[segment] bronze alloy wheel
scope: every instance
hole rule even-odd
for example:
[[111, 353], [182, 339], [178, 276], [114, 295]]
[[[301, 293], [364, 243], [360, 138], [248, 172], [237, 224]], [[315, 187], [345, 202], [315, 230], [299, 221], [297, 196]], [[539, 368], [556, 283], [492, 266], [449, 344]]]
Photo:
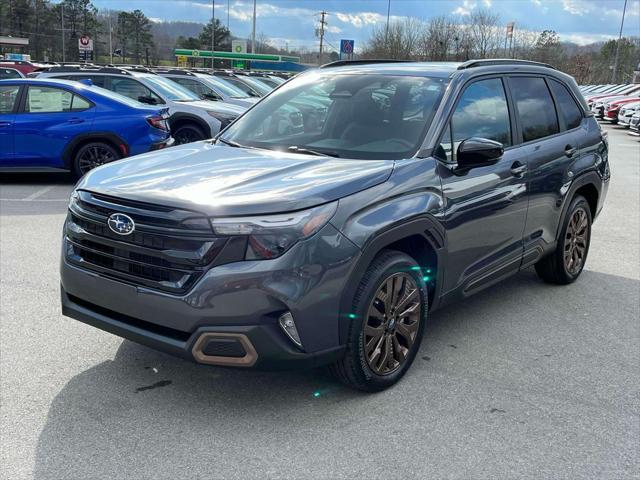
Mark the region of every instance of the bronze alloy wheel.
[[564, 246], [564, 263], [566, 271], [571, 275], [576, 275], [582, 268], [587, 251], [588, 234], [589, 224], [587, 214], [583, 208], [579, 208], [574, 211], [566, 231]]
[[365, 356], [368, 365], [375, 374], [382, 375], [387, 375], [396, 371], [405, 363], [407, 355], [415, 341], [420, 325], [420, 320], [422, 316], [420, 292], [414, 278], [409, 273], [397, 273], [388, 277], [378, 289], [369, 307], [363, 331]]

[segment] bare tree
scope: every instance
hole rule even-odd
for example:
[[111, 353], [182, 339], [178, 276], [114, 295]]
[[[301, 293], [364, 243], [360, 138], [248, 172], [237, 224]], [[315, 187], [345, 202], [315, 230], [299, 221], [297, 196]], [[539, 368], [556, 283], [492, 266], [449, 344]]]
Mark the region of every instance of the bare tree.
[[474, 46], [474, 56], [477, 58], [487, 58], [495, 56], [500, 44], [500, 40], [499, 15], [495, 14], [483, 9], [473, 10], [469, 17], [468, 32]]
[[390, 23], [388, 29], [383, 24], [374, 28], [367, 46], [362, 56], [366, 58], [409, 59], [416, 59], [419, 55], [419, 43], [423, 27], [423, 23], [414, 18], [408, 18], [402, 21], [394, 21]]
[[431, 19], [423, 30], [420, 39], [420, 55], [427, 60], [445, 61], [455, 54], [459, 40], [459, 26], [451, 19], [445, 16], [439, 16]]

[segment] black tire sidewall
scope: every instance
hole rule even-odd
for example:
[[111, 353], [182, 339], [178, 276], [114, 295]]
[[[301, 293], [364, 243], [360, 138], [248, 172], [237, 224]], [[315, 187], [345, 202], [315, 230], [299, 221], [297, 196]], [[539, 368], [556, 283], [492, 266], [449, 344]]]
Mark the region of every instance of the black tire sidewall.
[[[178, 133], [182, 130], [190, 130], [196, 133], [200, 138], [193, 141], [205, 140], [206, 136], [200, 127], [196, 125], [192, 124], [185, 124], [180, 126], [171, 134], [176, 138], [178, 137]], [[178, 145], [186, 144], [188, 143], [178, 143]], [[188, 142], [191, 143], [193, 142]]]
[[86, 149], [97, 146], [109, 149], [114, 157], [114, 161], [118, 160], [122, 157], [118, 152], [113, 146], [109, 144], [104, 142], [96, 141], [97, 142], [92, 142], [82, 145], [76, 152], [73, 159], [73, 173], [78, 179], [88, 172], [83, 173], [80, 169], [79, 165], [79, 161], [82, 154]]
[[[400, 252], [384, 251], [372, 264], [364, 275], [354, 301], [353, 310], [356, 314], [356, 318], [350, 332], [350, 352], [357, 357], [350, 360], [357, 362], [355, 370], [361, 382], [367, 385], [367, 390], [376, 391], [386, 388], [394, 384], [402, 378], [413, 362], [419, 350], [428, 314], [428, 293], [421, 272], [411, 269], [419, 264], [407, 255]], [[378, 289], [387, 277], [400, 271], [411, 274], [418, 285], [422, 311], [422, 316], [416, 338], [402, 367], [388, 375], [379, 375], [372, 371], [367, 362], [364, 349], [363, 327], [368, 311], [369, 306]]]

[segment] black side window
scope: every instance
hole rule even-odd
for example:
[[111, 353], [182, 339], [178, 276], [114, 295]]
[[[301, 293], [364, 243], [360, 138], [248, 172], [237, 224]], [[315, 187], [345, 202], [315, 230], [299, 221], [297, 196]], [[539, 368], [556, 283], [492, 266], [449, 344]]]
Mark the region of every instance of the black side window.
[[460, 143], [464, 140], [471, 137], [481, 137], [501, 142], [505, 147], [511, 145], [511, 136], [510, 119], [505, 92], [501, 79], [495, 78], [475, 82], [467, 87], [461, 96], [446, 131], [436, 152], [436, 156], [451, 162], [455, 162], [455, 153]]
[[559, 111], [559, 114], [564, 121], [565, 129], [570, 130], [579, 126], [582, 120], [582, 111], [566, 87], [559, 82], [554, 80], [549, 80], [549, 85], [556, 100], [556, 104]]
[[558, 133], [559, 129], [558, 121], [553, 101], [544, 79], [537, 77], [513, 77], [509, 79], [519, 117], [522, 127], [523, 139], [524, 143]]

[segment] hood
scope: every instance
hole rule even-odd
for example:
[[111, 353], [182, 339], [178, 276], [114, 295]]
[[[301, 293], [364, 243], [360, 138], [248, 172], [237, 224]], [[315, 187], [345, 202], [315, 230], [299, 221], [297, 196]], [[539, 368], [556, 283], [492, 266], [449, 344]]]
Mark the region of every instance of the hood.
[[260, 214], [283, 212], [307, 208], [338, 199], [384, 182], [393, 170], [394, 162], [389, 160], [352, 160], [255, 149], [235, 148], [203, 141], [124, 159], [92, 170], [77, 184], [79, 189], [130, 200], [197, 211], [211, 216]]
[[223, 102], [217, 101], [199, 100], [197, 101], [181, 102], [185, 105], [219, 113], [233, 115], [237, 116], [245, 112], [247, 108], [241, 106]]

